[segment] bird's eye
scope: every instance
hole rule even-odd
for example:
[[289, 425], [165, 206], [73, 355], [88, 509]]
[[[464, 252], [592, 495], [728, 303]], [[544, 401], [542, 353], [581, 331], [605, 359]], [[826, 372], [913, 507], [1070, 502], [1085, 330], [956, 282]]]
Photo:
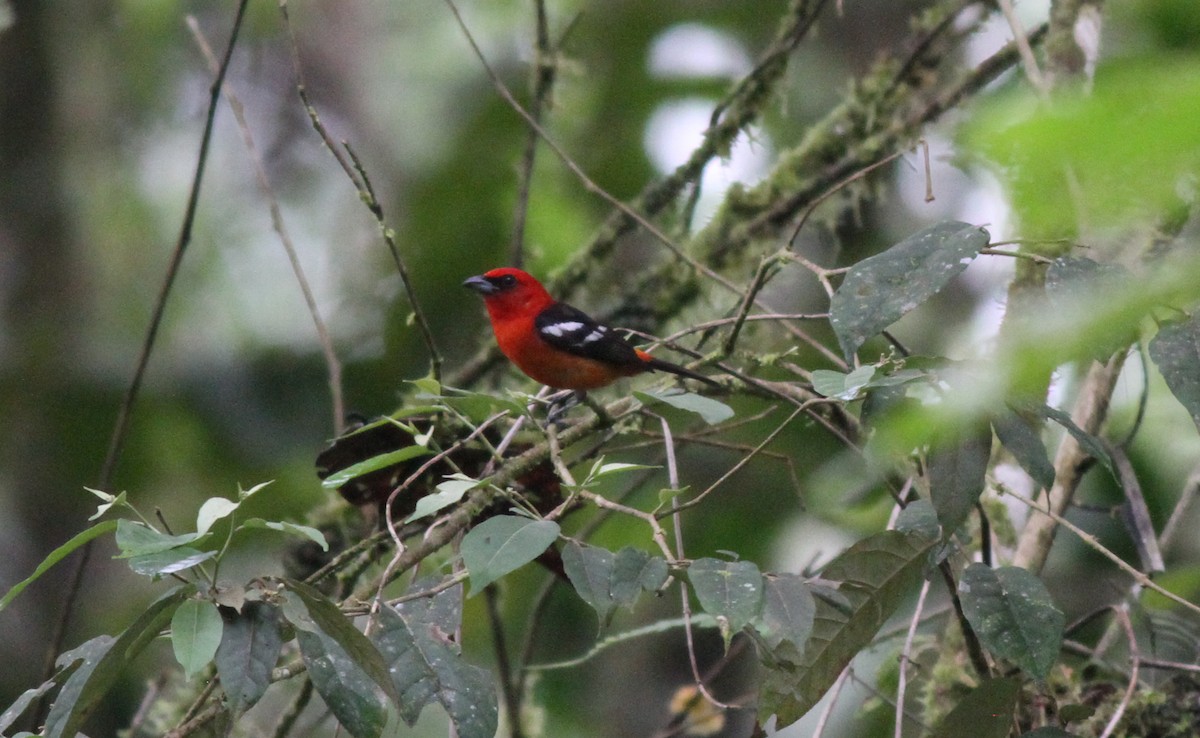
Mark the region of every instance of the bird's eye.
[[496, 280], [497, 286], [504, 288], [509, 288], [516, 285], [516, 278], [512, 275], [503, 275]]

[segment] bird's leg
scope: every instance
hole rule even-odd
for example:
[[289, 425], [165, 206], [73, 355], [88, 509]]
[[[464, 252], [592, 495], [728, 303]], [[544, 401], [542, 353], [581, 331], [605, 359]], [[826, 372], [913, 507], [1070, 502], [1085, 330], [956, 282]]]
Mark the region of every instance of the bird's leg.
[[586, 393], [582, 391], [570, 391], [564, 395], [556, 396], [552, 398], [549, 410], [547, 416], [547, 425], [562, 425], [563, 416], [571, 409], [586, 398]]

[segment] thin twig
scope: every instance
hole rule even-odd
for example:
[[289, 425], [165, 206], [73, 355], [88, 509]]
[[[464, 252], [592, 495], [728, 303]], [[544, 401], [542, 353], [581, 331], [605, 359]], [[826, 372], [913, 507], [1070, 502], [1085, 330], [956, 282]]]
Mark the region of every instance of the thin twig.
[[813, 731], [812, 738], [822, 738], [826, 727], [832, 715], [841, 692], [850, 676], [850, 667], [846, 666], [842, 671], [827, 693], [827, 701], [819, 716]]
[[1035, 501], [1007, 488], [1003, 493], [1023, 503], [1028, 507], [1052, 519], [1054, 523], [1072, 532], [1091, 548], [1107, 558], [1132, 577], [1137, 583], [1158, 593], [1200, 616], [1200, 607], [1180, 596], [1167, 590], [1104, 546], [1093, 536], [1080, 528], [1061, 515]]
[[1015, 11], [1012, 0], [998, 0], [998, 4], [1013, 33], [1015, 44], [1021, 58], [1025, 73], [1037, 93], [1044, 98], [1049, 92], [1049, 86], [1045, 77], [1042, 73], [1030, 45], [1029, 36]]
[[484, 590], [487, 615], [491, 627], [493, 644], [501, 690], [511, 738], [525, 738], [521, 723], [520, 696], [516, 689], [517, 678], [512, 669], [504, 629], [504, 621], [499, 606], [499, 597], [497, 585], [491, 582]]
[[[242, 135], [244, 145], [250, 157], [260, 190], [267, 201], [273, 227], [290, 262], [315, 328], [327, 368], [328, 380], [331, 396], [334, 435], [340, 435], [346, 418], [342, 388], [342, 365], [337, 356], [331, 336], [318, 308], [315, 297], [302, 267], [292, 239], [287, 229], [281, 210], [247, 121], [242, 103], [228, 84], [222, 84], [223, 93], [230, 106]], [[196, 43], [205, 57], [212, 72], [219, 73], [219, 62], [212, 50], [195, 17], [188, 14], [186, 21]]]
[[665, 246], [678, 258], [686, 263], [694, 270], [735, 293], [740, 292], [731, 281], [703, 264], [687, 253], [666, 234], [640, 213], [596, 184], [516, 99], [489, 63], [466, 24], [454, 0], [444, 0], [480, 63], [499, 94], [505, 101], [538, 135], [563, 163], [579, 180], [586, 190], [595, 194], [636, 222]]
[[894, 738], [902, 738], [905, 713], [904, 709], [907, 684], [907, 667], [912, 661], [910, 656], [923, 609], [931, 584], [931, 579], [924, 579], [900, 655], [900, 666], [898, 677], [894, 731]]
[[1130, 665], [1130, 671], [1128, 683], [1126, 690], [1099, 738], [1110, 738], [1119, 724], [1138, 686], [1140, 655], [1135, 635], [1127, 610], [1127, 604], [1112, 608], [1114, 613], [1124, 632], [1128, 642]]
[[[673, 505], [671, 511], [662, 513], [658, 516], [674, 515], [682, 510], [698, 505], [718, 487], [746, 465], [762, 450], [768, 445], [797, 417], [802, 413], [807, 411], [810, 403], [804, 403], [798, 407], [760, 443], [756, 447], [743, 457], [701, 493], [687, 502]], [[819, 401], [810, 401], [814, 403]]]

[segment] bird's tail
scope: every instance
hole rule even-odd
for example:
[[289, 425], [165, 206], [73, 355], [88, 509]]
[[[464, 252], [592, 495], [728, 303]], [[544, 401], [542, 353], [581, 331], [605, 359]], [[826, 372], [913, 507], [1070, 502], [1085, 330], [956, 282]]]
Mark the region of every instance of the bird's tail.
[[638, 353], [650, 369], [667, 372], [680, 376], [700, 381], [714, 388], [721, 388], [720, 384], [710, 378], [686, 368], [667, 361], [656, 358], [649, 354], [639, 350]]

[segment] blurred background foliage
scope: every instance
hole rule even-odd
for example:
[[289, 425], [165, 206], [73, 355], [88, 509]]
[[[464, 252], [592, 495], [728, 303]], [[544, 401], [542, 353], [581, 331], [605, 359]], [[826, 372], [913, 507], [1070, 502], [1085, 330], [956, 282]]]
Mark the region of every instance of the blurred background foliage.
[[[82, 488], [95, 483], [180, 223], [196, 159], [211, 77], [184, 20], [193, 14], [215, 49], [225, 44], [235, 4], [171, 0], [7, 0], [0, 42], [0, 414], [7, 426], [0, 452], [0, 591], [24, 577], [53, 548], [84, 527], [95, 502]], [[313, 475], [313, 456], [334, 433], [325, 369], [316, 337], [233, 118], [221, 108], [193, 237], [169, 305], [113, 486], [172, 523], [188, 521], [201, 500], [274, 478], [276, 484], [250, 502], [251, 514], [299, 520], [334, 501]], [[1063, 235], [1064, 189], [1045, 174], [1069, 159], [1078, 170], [1090, 223], [1118, 236], [1136, 210], [1181, 200], [1177, 174], [1195, 170], [1200, 96], [1200, 6], [1192, 0], [1138, 0], [1106, 5], [1098, 91], [1049, 117], [1022, 114], [1032, 99], [1013, 72], [996, 83], [985, 106], [970, 105], [925, 132], [933, 152], [934, 201], [926, 203], [919, 157], [907, 154], [874, 179], [868, 195], [834, 200], [809, 227], [805, 253], [828, 266], [853, 263], [942, 218], [987, 225], [995, 241], [1023, 235]], [[441, 0], [296, 0], [288, 3], [311, 98], [336, 138], [348, 140], [366, 163], [451, 373], [487, 341], [480, 305], [458, 287], [463, 278], [508, 261], [525, 124], [497, 95]], [[627, 199], [687, 158], [716, 103], [770, 41], [786, 3], [774, 0], [569, 1], [549, 3], [550, 34], [562, 46], [546, 126], [596, 184]], [[405, 381], [425, 375], [429, 362], [372, 216], [314, 133], [297, 98], [288, 41], [275, 3], [253, 2], [227, 81], [242, 100], [280, 206], [341, 357], [348, 408], [369, 415], [392, 411]], [[730, 549], [770, 570], [797, 572], [885, 523], [890, 505], [867, 474], [819, 428], [792, 429], [774, 447], [790, 461], [760, 457], [686, 521], [690, 556]], [[875, 60], [897, 53], [913, 15], [931, 2], [864, 0], [837, 3], [795, 55], [779, 98], [722, 161], [709, 165], [695, 224], [703, 226], [732, 182], [753, 185]], [[670, 692], [688, 679], [681, 639], [663, 639], [650, 648], [620, 647], [577, 671], [547, 672], [540, 683], [549, 736], [647, 736], [664, 724]], [[995, 339], [1012, 260], [983, 257], [949, 290], [896, 325], [895, 333], [918, 353], [970, 356]], [[528, 268], [549, 275], [593, 234], [610, 209], [543, 147], [534, 169], [525, 242]], [[1131, 453], [1153, 511], [1167, 515], [1200, 449], [1192, 423], [1154, 377], [1147, 417]], [[60, 566], [0, 616], [0, 705], [36, 682], [63, 601], [67, 569]], [[464, 17], [500, 77], [525, 100], [534, 59], [532, 2], [463, 1]], [[94, 551], [65, 644], [121, 628], [153, 595], [104, 545]], [[583, 651], [594, 638], [594, 615], [563, 589], [552, 600], [539, 660], [557, 660]], [[617, 253], [606, 276], [571, 299], [593, 309], [610, 303], [657, 246], [638, 240]], [[124, 680], [93, 728], [101, 736], [130, 720], [145, 682], [170, 656], [164, 650]], [[765, 293], [780, 310], [824, 310], [821, 288], [801, 269], [789, 266]], [[740, 451], [693, 448], [682, 459], [696, 489], [735, 463]], [[1106, 587], [1107, 565], [1088, 560], [1097, 573], [1054, 589], [1071, 618]], [[266, 531], [239, 557], [246, 576], [278, 571], [283, 540]], [[957, 63], [973, 66], [1008, 40], [1007, 26], [992, 17], [968, 41]], [[1116, 392], [1114, 426], [1130, 427], [1141, 391], [1139, 369]], [[503, 598], [519, 636], [521, 607], [539, 583], [530, 573], [511, 578]], [[478, 601], [471, 601], [466, 646], [478, 663], [491, 658]], [[1097, 556], [1066, 540], [1055, 551], [1048, 577]], [[1160, 103], [1134, 126], [1119, 114], [1132, 93]], [[840, 735], [869, 735], [888, 722], [842, 715]], [[640, 540], [623, 524], [602, 527], [595, 542], [613, 547]], [[756, 443], [769, 425], [759, 423], [723, 436], [730, 443]], [[1084, 499], [1110, 503], [1118, 492], [1090, 476]], [[670, 615], [674, 602], [643, 605], [628, 623]], [[1196, 562], [1200, 549], [1194, 540], [1180, 540], [1171, 561]], [[1046, 16], [1046, 2], [1020, 7], [1030, 27]], [[1068, 397], [1075, 367], [1066, 365], [1054, 392]], [[830, 368], [818, 354], [792, 357], [807, 368]], [[654, 450], [628, 450], [628, 460], [656, 461]], [[431, 709], [425, 735], [446, 734]], [[647, 500], [663, 485], [661, 475], [644, 481]], [[497, 388], [523, 386], [508, 372], [494, 380]], [[728, 270], [739, 284], [751, 277], [752, 265]], [[764, 406], [745, 401], [738, 411], [748, 418]], [[724, 304], [703, 303], [695, 314], [718, 313]], [[1104, 542], [1123, 550], [1116, 527]]]

